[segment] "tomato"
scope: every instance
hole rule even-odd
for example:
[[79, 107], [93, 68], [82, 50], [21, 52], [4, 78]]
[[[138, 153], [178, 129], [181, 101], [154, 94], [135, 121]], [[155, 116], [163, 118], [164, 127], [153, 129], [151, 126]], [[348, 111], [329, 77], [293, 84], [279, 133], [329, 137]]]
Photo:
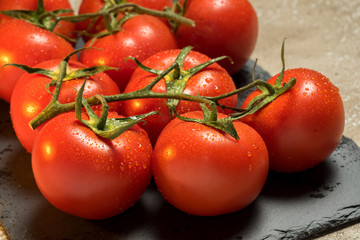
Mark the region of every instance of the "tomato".
[[[172, 0], [127, 0], [126, 2], [130, 3], [134, 3], [141, 6], [152, 9], [161, 11], [165, 6], [172, 7]], [[93, 13], [97, 12], [103, 8], [105, 4], [105, 0], [82, 0], [78, 10], [79, 14]], [[77, 23], [77, 29], [80, 31], [87, 31], [88, 33], [95, 34], [105, 29], [105, 24], [103, 18], [98, 18], [89, 30], [89, 26], [92, 20], [91, 19], [83, 21]], [[119, 19], [125, 15], [119, 13]], [[85, 36], [83, 37], [85, 40], [89, 40], [89, 38]]]
[[180, 25], [176, 33], [177, 42], [181, 48], [189, 45], [194, 46], [194, 49], [207, 55], [212, 58], [218, 57], [224, 55], [230, 56], [234, 62], [234, 64], [225, 61], [220, 63], [231, 75], [237, 73], [243, 66], [249, 58], [255, 47], [258, 33], [258, 20], [254, 9], [248, 0], [191, 0], [188, 4], [185, 13], [185, 17], [195, 21], [196, 26], [192, 27], [185, 25]]
[[[135, 57], [140, 61], [142, 61], [154, 54], [160, 51], [177, 48], [177, 44], [174, 36], [168, 27], [156, 17], [145, 15], [137, 15], [124, 23], [122, 27], [123, 30], [116, 33], [96, 40], [91, 46], [99, 49], [91, 49], [82, 51], [79, 58], [81, 62], [89, 66], [100, 65], [105, 65], [120, 68], [117, 70], [106, 71], [114, 81], [118, 84], [120, 91], [123, 91], [136, 67], [136, 63], [134, 61], [124, 59], [130, 56]], [[85, 44], [85, 47], [89, 47], [91, 43], [91, 40]]]
[[[194, 75], [187, 81], [183, 92], [187, 94], [207, 96], [215, 96], [227, 93], [237, 89], [230, 75], [217, 63], [212, 64]], [[126, 116], [142, 114], [152, 111], [159, 111], [160, 114], [150, 116], [145, 119], [146, 124], [140, 124], [148, 133], [154, 145], [157, 138], [161, 131], [171, 119], [169, 109], [166, 103], [166, 99], [136, 99], [122, 102], [121, 113]], [[148, 67], [153, 69], [164, 70], [173, 64], [181, 50], [175, 49], [157, 53], [145, 60], [143, 64]], [[132, 77], [124, 92], [132, 92], [140, 89], [148, 85], [157, 75], [145, 71], [138, 67], [134, 72]], [[205, 55], [195, 51], [190, 51], [186, 57], [183, 66], [183, 70], [187, 70], [203, 63], [207, 62], [211, 59]], [[177, 112], [180, 114], [190, 111], [201, 110], [200, 103], [180, 100], [176, 108]], [[237, 95], [219, 101], [222, 105], [237, 107]], [[165, 80], [163, 79], [153, 87], [153, 92], [167, 92]], [[168, 81], [180, 81], [174, 79]], [[219, 108], [218, 111], [224, 111]]]
[[[265, 144], [261, 137], [254, 129], [239, 121], [235, 121], [234, 125], [240, 138], [236, 140], [227, 134], [202, 124], [174, 119], [163, 130], [155, 146], [152, 159], [153, 175], [159, 190], [167, 201], [177, 208], [189, 214], [205, 216], [211, 216], [224, 214], [237, 211], [247, 206], [257, 198], [265, 183], [268, 172], [268, 155]], [[183, 116], [195, 118], [202, 118], [202, 112], [188, 112]], [[219, 114], [220, 119], [227, 115]]]
[[[19, 80], [14, 89], [10, 104], [11, 120], [12, 118], [13, 127], [18, 138], [27, 151], [31, 153], [35, 139], [44, 124], [33, 130], [29, 127], [29, 122], [34, 118], [47, 106], [53, 96], [47, 92], [45, 85], [50, 83], [51, 79], [49, 77], [39, 74], [33, 74], [25, 73]], [[88, 78], [84, 92], [84, 98], [98, 94], [109, 95], [119, 94], [120, 92], [114, 81], [104, 73], [99, 73]], [[73, 80], [68, 80], [63, 82], [59, 97], [59, 102], [62, 103], [74, 102], [76, 97], [77, 91], [74, 89], [79, 89], [83, 83], [84, 79], [75, 79]], [[61, 60], [55, 59], [43, 62], [35, 66], [43, 69], [56, 70]], [[86, 66], [76, 61], [69, 61], [69, 71], [85, 68]], [[110, 110], [115, 111], [119, 111], [119, 103], [109, 103]], [[52, 93], [55, 87], [54, 86], [49, 88]], [[96, 105], [95, 109], [101, 107]]]
[[[338, 144], [342, 136], [344, 128], [344, 110], [343, 103], [338, 88], [333, 85], [330, 80], [320, 73], [309, 69], [298, 68], [286, 70], [284, 74], [283, 82], [288, 82], [290, 78], [296, 77], [297, 81], [295, 86], [261, 109], [257, 112], [242, 119], [242, 121], [248, 124], [258, 131], [263, 138], [268, 148], [270, 159], [270, 168], [277, 171], [284, 172], [296, 172], [305, 170], [314, 167], [326, 159], [334, 150]], [[244, 102], [242, 107], [246, 107], [250, 100], [260, 93], [258, 90], [249, 95]], [[268, 82], [273, 85], [278, 76], [273, 76]]]
[[[0, 10], [31, 10], [36, 11], [38, 4], [38, 0], [15, 0], [13, 1], [0, 1]], [[76, 24], [66, 21], [60, 21], [56, 27], [55, 26], [54, 32], [68, 37], [75, 38], [76, 36], [75, 32], [76, 28]], [[47, 11], [52, 11], [62, 9], [72, 10], [71, 3], [67, 0], [43, 0], [45, 9]], [[0, 24], [12, 18], [6, 15], [0, 14]], [[72, 13], [67, 13], [61, 15], [75, 15]]]
[[[37, 186], [46, 199], [57, 208], [72, 215], [88, 219], [102, 219], [117, 215], [133, 205], [141, 196], [151, 181], [151, 161], [152, 147], [145, 131], [136, 125], [113, 140], [108, 140], [97, 136], [88, 128], [76, 119], [74, 111], [57, 116], [49, 121], [40, 132], [33, 149], [32, 160], [32, 167]], [[111, 113], [109, 117], [120, 117], [116, 113]]]
[[[14, 19], [6, 22], [0, 25], [0, 29], [1, 33], [0, 38], [0, 98], [8, 102], [10, 101], [11, 95], [16, 83], [23, 73], [23, 71], [13, 66], [7, 66], [3, 67], [4, 64], [11, 63], [23, 64], [25, 65], [32, 66], [46, 60], [57, 58], [63, 58], [75, 50], [74, 49], [71, 44], [64, 39], [58, 36], [53, 33], [33, 25], [22, 20]], [[72, 59], [76, 59], [75, 55]]]

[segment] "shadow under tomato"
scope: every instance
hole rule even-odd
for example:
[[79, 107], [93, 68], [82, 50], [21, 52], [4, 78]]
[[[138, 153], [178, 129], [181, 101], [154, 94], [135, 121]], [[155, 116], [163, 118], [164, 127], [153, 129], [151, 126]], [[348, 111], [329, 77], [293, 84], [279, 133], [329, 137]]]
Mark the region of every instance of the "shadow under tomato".
[[45, 239], [51, 239], [55, 240], [66, 239], [78, 240], [87, 239], [109, 240], [114, 239], [128, 239], [127, 236], [132, 235], [138, 230], [139, 226], [145, 225], [143, 216], [145, 212], [144, 208], [141, 205], [141, 203], [136, 203], [133, 207], [114, 217], [103, 220], [89, 220], [73, 216], [59, 210], [54, 207], [44, 199], [44, 200], [29, 218], [28, 227], [26, 233], [26, 239], [34, 239], [38, 240]]
[[307, 196], [315, 198], [321, 198], [326, 196], [325, 191], [330, 191], [334, 188], [340, 183], [336, 181], [337, 177], [336, 164], [333, 162], [331, 156], [327, 160], [315, 167], [302, 172], [296, 173], [281, 173], [270, 171], [267, 181], [261, 195], [266, 197], [287, 199], [296, 198]]
[[14, 131], [9, 113], [9, 104], [2, 101], [0, 101], [0, 112], [3, 113], [0, 118], [0, 186], [5, 186], [2, 189], [2, 195], [8, 194], [4, 191], [9, 191], [9, 197], [12, 196], [11, 192], [17, 191], [34, 192], [34, 189], [37, 189], [33, 176], [31, 166], [31, 157], [29, 153], [23, 148], [18, 140]]
[[25, 239], [44, 239], [98, 239], [102, 240], [121, 239], [203, 239], [211, 240], [232, 238], [233, 239], [242, 239], [240, 232], [244, 231], [255, 221], [259, 221], [261, 217], [258, 213], [256, 202], [243, 210], [230, 214], [214, 217], [203, 217], [191, 216], [176, 209], [164, 201], [153, 182], [143, 196], [134, 206], [123, 213], [111, 218], [103, 220], [88, 220], [75, 217], [57, 210], [44, 199], [38, 204], [37, 209], [33, 209], [34, 214], [29, 217], [28, 223], [23, 223], [28, 226], [26, 230]]
[[243, 239], [242, 233], [250, 231], [254, 225], [253, 223], [258, 221], [261, 217], [258, 210], [256, 201], [246, 208], [237, 212], [219, 216], [209, 217], [191, 216], [176, 209], [164, 202], [162, 207], [158, 213], [159, 216], [155, 222], [157, 231], [156, 238], [154, 239], [171, 239], [176, 240], [189, 239], [205, 239], [209, 240], [228, 239]]

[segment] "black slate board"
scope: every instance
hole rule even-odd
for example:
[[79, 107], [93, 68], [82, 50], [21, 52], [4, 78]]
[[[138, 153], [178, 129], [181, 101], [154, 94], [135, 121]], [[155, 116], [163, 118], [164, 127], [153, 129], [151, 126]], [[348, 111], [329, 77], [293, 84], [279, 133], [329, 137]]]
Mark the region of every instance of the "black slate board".
[[[247, 208], [236, 213], [215, 217], [201, 217], [191, 216], [179, 211], [164, 201], [153, 183], [135, 206], [118, 216], [106, 220], [94, 221], [77, 218], [57, 210], [44, 199], [38, 190], [32, 175], [31, 164], [31, 156], [22, 148], [13, 131], [8, 111], [9, 107], [7, 103], [0, 101], [0, 222], [10, 239], [42, 240], [49, 239], [55, 240], [104, 239], [108, 240], [117, 239], [125, 240], [130, 239], [204, 239], [208, 240], [219, 239], [299, 239], [310, 238], [318, 234], [360, 219], [360, 165], [360, 149], [351, 139], [344, 137], [336, 150], [325, 162], [314, 168], [303, 173], [291, 174], [282, 174], [270, 172], [266, 185], [258, 199]], [[250, 81], [253, 61], [249, 61], [242, 71], [235, 78], [238, 84]], [[255, 78], [269, 79], [268, 73], [257, 66]]]

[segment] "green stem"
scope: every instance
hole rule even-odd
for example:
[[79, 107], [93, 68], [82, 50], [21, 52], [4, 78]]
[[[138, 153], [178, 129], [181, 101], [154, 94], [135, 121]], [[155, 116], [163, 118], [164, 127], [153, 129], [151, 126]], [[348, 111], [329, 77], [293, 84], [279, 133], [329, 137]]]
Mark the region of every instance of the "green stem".
[[272, 85], [269, 83], [263, 80], [259, 80], [261, 79], [254, 81], [247, 85], [243, 87], [237, 89], [233, 91], [222, 95], [210, 97], [205, 97], [208, 99], [217, 102], [222, 99], [238, 94], [247, 90], [253, 87], [258, 86], [263, 86], [268, 90], [269, 94], [274, 94], [275, 91]]
[[69, 21], [73, 22], [77, 22], [82, 21], [101, 16], [106, 15], [117, 12], [133, 12], [141, 14], [145, 14], [160, 17], [165, 18], [169, 20], [185, 24], [191, 26], [195, 26], [195, 22], [192, 20], [179, 15], [170, 11], [159, 11], [142, 7], [133, 3], [123, 3], [125, 4], [120, 4], [109, 9], [107, 9], [101, 10], [95, 13], [92, 13], [80, 14], [76, 16], [59, 16], [59, 20]]

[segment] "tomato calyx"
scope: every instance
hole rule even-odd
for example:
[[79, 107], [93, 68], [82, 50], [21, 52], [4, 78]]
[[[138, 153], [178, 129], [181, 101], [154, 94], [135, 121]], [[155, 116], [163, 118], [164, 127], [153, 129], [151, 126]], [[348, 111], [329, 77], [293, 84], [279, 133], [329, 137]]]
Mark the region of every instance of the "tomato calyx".
[[28, 73], [33, 74], [40, 74], [48, 77], [52, 80], [45, 87], [50, 94], [52, 94], [49, 89], [50, 86], [55, 86], [59, 82], [59, 78], [62, 77], [62, 81], [68, 81], [81, 78], [89, 77], [98, 73], [103, 72], [109, 70], [116, 70], [117, 68], [101, 65], [81, 69], [69, 70], [68, 62], [72, 56], [84, 50], [89, 48], [82, 48], [74, 51], [67, 56], [62, 60], [64, 66], [60, 63], [57, 69], [53, 70], [38, 68], [29, 67], [29, 66], [21, 64], [9, 63], [2, 66], [4, 67], [8, 66], [13, 66], [23, 70]]
[[[132, 127], [141, 121], [145, 121], [143, 119], [151, 115], [158, 114], [158, 112], [153, 111], [148, 113], [129, 117], [115, 118], [108, 118], [109, 107], [107, 102], [102, 95], [94, 95], [102, 104], [102, 111], [100, 117], [95, 113], [88, 102], [84, 98], [82, 94], [84, 90], [86, 79], [78, 92], [75, 103], [75, 111], [77, 119], [92, 130], [97, 135], [107, 139], [113, 140], [124, 132]], [[85, 109], [90, 120], [84, 120], [82, 117], [82, 105]]]
[[[29, 66], [21, 64], [9, 63], [2, 66], [2, 67], [11, 66], [17, 67], [31, 74], [41, 74], [50, 78], [51, 79], [50, 83], [46, 84], [45, 86], [48, 92], [53, 96], [51, 100], [47, 106], [37, 117], [43, 119], [49, 119], [55, 116], [64, 112], [70, 111], [75, 108], [71, 107], [69, 108], [66, 104], [62, 104], [58, 101], [61, 87], [63, 81], [68, 81], [77, 79], [82, 78], [87, 78], [97, 73], [104, 72], [104, 71], [116, 69], [112, 67], [100, 65], [81, 69], [69, 70], [69, 62], [71, 57], [86, 48], [82, 48], [74, 51], [65, 57], [60, 63], [57, 69], [54, 71], [47, 69], [29, 67]], [[30, 121], [30, 126], [33, 130], [47, 120], [37, 124], [32, 124]], [[51, 86], [55, 87], [54, 92], [51, 92], [49, 88]]]
[[[284, 57], [285, 39], [282, 44], [281, 53], [282, 69], [275, 82], [274, 85], [269, 84], [267, 85], [257, 85], [257, 87], [261, 92], [261, 94], [253, 98], [249, 103], [245, 109], [240, 113], [236, 113], [231, 116], [235, 119], [239, 119], [246, 116], [254, 113], [268, 104], [287, 91], [294, 86], [296, 82], [296, 78], [291, 78], [287, 83], [283, 82], [283, 78], [285, 70], [285, 59]], [[256, 61], [255, 63], [253, 71], [255, 70]]]
[[[192, 46], [187, 46], [182, 49], [178, 55], [174, 62], [174, 69], [167, 74], [164, 78], [166, 83], [166, 88], [167, 92], [175, 94], [179, 93], [183, 93], [187, 83], [190, 78], [205, 68], [216, 62], [220, 61], [227, 58], [231, 61], [230, 57], [224, 56], [218, 57], [198, 65], [186, 70], [183, 67], [186, 57], [193, 48]], [[135, 61], [138, 67], [148, 72], [160, 76], [164, 71], [162, 70], [152, 69], [145, 66], [140, 61], [133, 57], [128, 58]], [[175, 116], [175, 109], [178, 104], [180, 100], [178, 99], [168, 99], [167, 102], [168, 107], [169, 107], [172, 118]]]
[[76, 40], [60, 34], [53, 32], [58, 23], [62, 20], [63, 14], [73, 13], [73, 9], [61, 9], [50, 11], [45, 10], [44, 4], [43, 0], [38, 0], [37, 9], [35, 10], [8, 10], [0, 11], [0, 13], [11, 17], [16, 19], [20, 19], [28, 22], [34, 25], [52, 32], [71, 42], [76, 42]]

